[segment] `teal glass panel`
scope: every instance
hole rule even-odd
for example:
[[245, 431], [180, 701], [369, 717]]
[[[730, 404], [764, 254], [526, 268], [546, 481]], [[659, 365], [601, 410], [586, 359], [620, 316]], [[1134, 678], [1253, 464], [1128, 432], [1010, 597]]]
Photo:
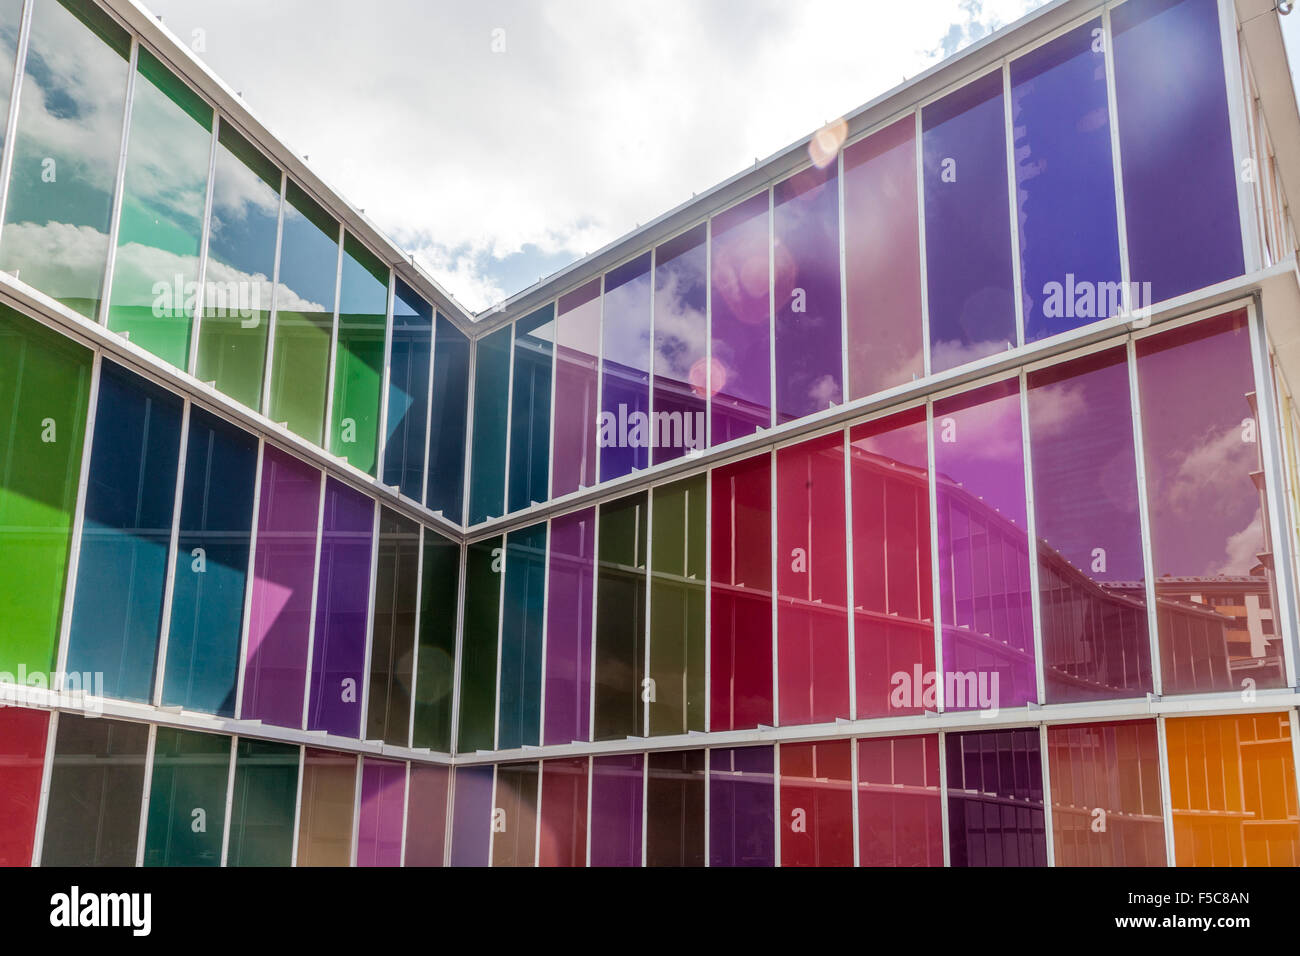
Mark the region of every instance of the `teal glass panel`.
[[506, 326], [478, 340], [475, 346], [474, 397], [469, 522], [473, 524], [503, 515], [509, 378], [510, 374], [511, 327]]
[[516, 322], [514, 326], [514, 343], [509, 456], [509, 510], [513, 512], [547, 500], [549, 495], [551, 398], [555, 328], [553, 303]]
[[497, 748], [504, 749], [540, 745], [541, 687], [547, 540], [547, 525], [542, 523], [508, 533], [506, 537], [506, 564], [502, 609], [499, 720]]
[[289, 866], [293, 859], [293, 842], [300, 758], [300, 747], [267, 741], [243, 738], [238, 741], [230, 822], [230, 833], [227, 860], [228, 866]]
[[230, 766], [231, 737], [159, 726], [156, 734], [146, 830], [144, 864], [148, 866], [219, 866], [224, 832], [227, 785]]

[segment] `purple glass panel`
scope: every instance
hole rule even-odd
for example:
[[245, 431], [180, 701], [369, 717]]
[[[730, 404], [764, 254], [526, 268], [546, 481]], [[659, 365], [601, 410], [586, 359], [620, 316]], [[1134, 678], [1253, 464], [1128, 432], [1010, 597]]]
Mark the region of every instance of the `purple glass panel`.
[[284, 727], [301, 728], [303, 721], [303, 701], [310, 622], [317, 522], [321, 491], [321, 472], [268, 444], [264, 448], [253, 585], [241, 717]]
[[646, 467], [649, 462], [649, 376], [651, 356], [651, 289], [650, 254], [646, 253], [612, 270], [604, 276], [604, 296], [602, 326], [602, 376], [601, 419], [598, 435], [600, 450], [599, 481], [606, 481]]
[[652, 461], [656, 463], [676, 459], [690, 449], [704, 449], [706, 440], [707, 348], [707, 226], [703, 223], [655, 249], [654, 309], [654, 352]]
[[1047, 866], [1040, 734], [1037, 728], [948, 734], [946, 748], [950, 859], [952, 866]]
[[1151, 665], [1132, 420], [1126, 350], [1120, 347], [1028, 374], [1029, 435], [1033, 471], [1045, 688], [1048, 703], [1140, 696], [1151, 690]]
[[364, 678], [374, 500], [330, 477], [326, 485], [311, 676], [308, 728], [351, 737], [359, 736], [361, 690]]
[[405, 866], [443, 866], [446, 844], [450, 767], [413, 764], [410, 769], [409, 792], [409, 807], [407, 816]]
[[590, 740], [591, 627], [592, 623], [595, 537], [595, 508], [589, 508], [552, 519], [550, 537], [545, 676], [545, 705], [543, 741], [546, 745]]
[[1022, 432], [1018, 383], [1012, 379], [938, 401], [934, 403], [933, 420], [937, 498], [943, 662], [943, 689], [946, 709], [984, 709], [1019, 706], [1036, 699]]
[[557, 307], [552, 462], [551, 496], [557, 497], [596, 484], [596, 429], [599, 408], [598, 389], [598, 363], [601, 329], [600, 279], [595, 280], [559, 298]]
[[450, 860], [452, 866], [488, 866], [490, 861], [491, 824], [494, 781], [494, 767], [489, 764], [457, 767], [454, 774], [454, 785]]
[[1100, 18], [1084, 24], [1011, 62], [1011, 98], [1015, 147], [1018, 219], [1026, 341], [1033, 341], [1109, 317], [1119, 311], [1120, 267], [1104, 52]]
[[1244, 268], [1236, 179], [1216, 0], [1131, 0], [1112, 11], [1116, 95], [1131, 281], [1150, 284], [1150, 301], [1160, 301], [1241, 274]]
[[923, 179], [931, 372], [948, 369], [1013, 346], [1017, 339], [1013, 290], [1004, 105], [1000, 70], [976, 80], [922, 109], [923, 143]]
[[837, 163], [822, 169], [811, 167], [776, 185], [774, 192], [774, 262], [776, 389], [778, 423], [802, 417], [843, 401], [841, 305]]
[[592, 764], [590, 838], [590, 865], [595, 866], [627, 866], [636, 867], [641, 866], [644, 774], [644, 754], [639, 754], [594, 757]]
[[771, 425], [770, 325], [769, 194], [764, 191], [715, 216], [711, 222], [711, 317], [709, 377], [708, 390], [711, 397], [711, 445], [718, 445]]
[[358, 820], [357, 866], [400, 866], [402, 857], [402, 836], [406, 780], [406, 765], [399, 762], [373, 759], [366, 756], [363, 761], [361, 801]]
[[774, 749], [768, 746], [710, 750], [710, 800], [709, 849], [711, 866], [773, 866], [775, 861], [775, 838]]

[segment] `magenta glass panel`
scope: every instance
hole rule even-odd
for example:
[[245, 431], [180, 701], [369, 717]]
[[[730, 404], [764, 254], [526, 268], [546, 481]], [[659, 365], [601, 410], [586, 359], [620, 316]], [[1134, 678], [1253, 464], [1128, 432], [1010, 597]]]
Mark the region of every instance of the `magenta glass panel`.
[[656, 463], [681, 457], [689, 449], [704, 449], [707, 436], [706, 405], [708, 371], [707, 362], [708, 331], [707, 310], [707, 225], [703, 223], [655, 248], [653, 331], [654, 335], [652, 461]]
[[590, 836], [590, 862], [592, 866], [640, 866], [642, 857], [642, 834], [644, 778], [644, 754], [628, 754], [623, 755], [596, 757], [592, 761]]
[[551, 496], [556, 497], [596, 484], [596, 428], [599, 410], [598, 379], [601, 327], [600, 279], [596, 279], [558, 299], [555, 339], [556, 356], [555, 363]]
[[772, 581], [771, 550], [771, 455], [764, 454], [712, 470], [710, 631], [710, 728], [714, 731], [750, 728], [773, 723]]
[[934, 670], [935, 656], [926, 418], [924, 406], [860, 424], [850, 429], [850, 466], [852, 510], [854, 635], [857, 718], [912, 714], [936, 707], [935, 695], [927, 681]]
[[708, 390], [711, 397], [711, 445], [718, 445], [771, 425], [770, 287], [769, 194], [764, 191], [715, 216], [711, 221], [711, 315], [709, 377]]
[[494, 794], [494, 767], [490, 765], [474, 765], [455, 768], [451, 833], [452, 847], [450, 861], [452, 866], [488, 866], [490, 862], [491, 824]]
[[548, 595], [545, 659], [545, 705], [543, 739], [545, 746], [590, 740], [591, 644], [593, 603], [595, 536], [595, 508], [588, 508], [552, 519], [547, 583]]
[[598, 434], [600, 453], [599, 481], [606, 481], [646, 467], [649, 463], [649, 395], [650, 387], [652, 285], [649, 252], [612, 270], [605, 275], [602, 326], [602, 353], [601, 418]]
[[1023, 729], [947, 734], [946, 747], [950, 861], [951, 866], [1047, 866], [1039, 729]]
[[859, 866], [943, 866], [942, 800], [939, 778], [939, 742], [936, 734], [859, 740], [857, 777], [859, 845]]
[[1047, 702], [1063, 702], [1141, 696], [1152, 689], [1148, 624], [1133, 431], [1126, 350], [1120, 347], [1028, 374], [1029, 433], [1034, 486], [1040, 609]]
[[795, 419], [843, 402], [841, 305], [837, 163], [822, 169], [811, 167], [776, 185], [774, 192], [774, 263], [776, 394], [778, 423]]
[[405, 805], [406, 767], [405, 763], [364, 757], [363, 762], [361, 799], [358, 820], [357, 866], [400, 866], [402, 859], [402, 834]]
[[307, 728], [352, 737], [359, 737], [361, 689], [364, 681], [371, 552], [375, 501], [333, 478], [327, 478], [319, 573]]
[[413, 764], [410, 769], [406, 834], [406, 846], [404, 866], [444, 866], [447, 831], [450, 767]]
[[846, 739], [811, 743], [783, 744], [779, 747], [780, 775], [780, 860], [782, 866], [853, 866], [852, 773], [852, 741]]
[[937, 498], [941, 615], [943, 631], [943, 693], [945, 709], [985, 709], [1019, 706], [1036, 699], [1036, 690], [1019, 384], [1012, 379], [935, 402], [933, 425]]
[[542, 761], [541, 808], [538, 856], [540, 866], [582, 867], [586, 865], [587, 841], [587, 814], [589, 757], [575, 757]]
[[773, 866], [775, 861], [775, 834], [774, 749], [771, 745], [730, 749], [712, 749], [709, 753], [709, 866]]
[[924, 339], [922, 322], [915, 119], [911, 115], [843, 150], [844, 231], [847, 304], [848, 399], [857, 399], [913, 380], [923, 374]]
[[778, 699], [781, 724], [821, 723], [849, 717], [848, 624], [847, 607], [844, 436], [841, 431], [777, 450]]
[[1165, 693], [1240, 690], [1251, 687], [1282, 687], [1285, 681], [1282, 640], [1276, 616], [1272, 556], [1247, 313], [1238, 311], [1138, 340], [1136, 348], [1163, 686]]
[[284, 727], [301, 728], [303, 721], [303, 704], [310, 625], [317, 524], [321, 490], [321, 473], [293, 456], [264, 444], [253, 585], [243, 692], [242, 717]]

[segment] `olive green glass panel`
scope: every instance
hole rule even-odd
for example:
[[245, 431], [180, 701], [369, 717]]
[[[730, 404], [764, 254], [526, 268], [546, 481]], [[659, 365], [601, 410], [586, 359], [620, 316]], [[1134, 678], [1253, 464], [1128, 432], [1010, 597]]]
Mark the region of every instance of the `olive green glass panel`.
[[705, 730], [705, 670], [706, 556], [705, 533], [706, 483], [704, 474], [653, 489], [650, 597], [650, 683], [648, 687], [651, 735], [676, 734]]
[[600, 505], [598, 517], [597, 607], [595, 644], [594, 739], [604, 740], [643, 735], [645, 656], [647, 494], [643, 492]]
[[497, 657], [502, 576], [504, 564], [503, 538], [498, 536], [468, 545], [467, 556], [459, 706], [458, 751], [464, 753], [494, 748], [495, 738]]
[[219, 866], [223, 839], [227, 785], [230, 766], [231, 737], [159, 726], [156, 736], [149, 798], [144, 861], [145, 866]]
[[420, 600], [420, 621], [412, 746], [445, 753], [451, 750], [451, 724], [453, 715], [457, 605], [459, 582], [460, 548], [456, 543], [426, 529], [425, 533]]
[[191, 325], [199, 297], [197, 286], [200, 248], [212, 139], [212, 108], [145, 49], [138, 53], [136, 82], [134, 86], [108, 318], [109, 328], [128, 335], [130, 341], [177, 367], [188, 371]]
[[419, 525], [387, 508], [382, 508], [375, 585], [366, 739], [404, 746], [408, 744], [411, 702], [410, 689], [412, 683], [420, 548]]
[[384, 356], [389, 273], [383, 263], [349, 234], [345, 234], [341, 279], [337, 346], [336, 350], [330, 450], [367, 474], [376, 474], [378, 425]]
[[129, 66], [130, 36], [90, 0], [34, 0], [3, 231], [0, 241], [0, 268], [87, 317], [98, 318], [109, 247], [112, 203], [119, 162]]
[[289, 866], [293, 858], [293, 838], [301, 748], [291, 745], [245, 738], [238, 740], [227, 859], [228, 866]]

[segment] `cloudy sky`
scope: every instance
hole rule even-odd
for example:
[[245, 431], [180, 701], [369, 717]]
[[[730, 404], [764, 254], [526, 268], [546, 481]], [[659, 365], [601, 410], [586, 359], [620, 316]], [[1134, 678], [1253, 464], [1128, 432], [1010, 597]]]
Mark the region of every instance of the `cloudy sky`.
[[409, 251], [470, 310], [484, 309], [807, 134], [1045, 2], [1030, 0], [608, 0], [371, 0], [362, 16], [353, 0], [143, 0], [182, 41], [203, 46], [199, 54], [290, 147]]

